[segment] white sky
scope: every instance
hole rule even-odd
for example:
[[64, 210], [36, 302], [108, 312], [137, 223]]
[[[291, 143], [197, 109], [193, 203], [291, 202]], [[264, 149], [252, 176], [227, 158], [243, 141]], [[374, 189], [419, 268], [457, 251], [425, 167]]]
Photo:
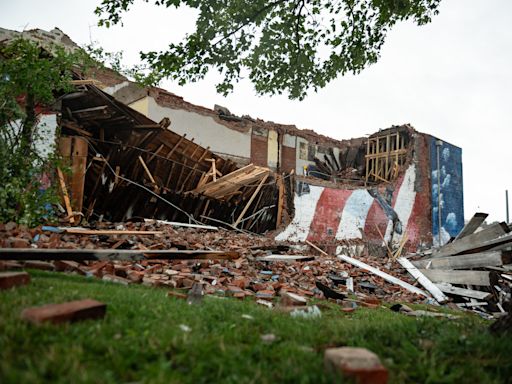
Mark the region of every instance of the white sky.
[[[512, 130], [512, 0], [443, 0], [439, 14], [428, 26], [418, 27], [410, 23], [397, 25], [389, 35], [379, 62], [358, 75], [339, 78], [317, 93], [312, 93], [303, 101], [290, 101], [285, 96], [257, 97], [249, 81], [242, 81], [226, 99], [215, 93], [216, 76], [210, 76], [202, 82], [180, 87], [170, 82], [162, 83], [163, 87], [193, 103], [213, 108], [214, 103], [226, 106], [236, 115], [246, 114], [263, 119], [310, 129], [338, 139], [360, 137], [395, 124], [411, 123], [418, 131], [429, 133], [462, 148], [463, 156], [465, 215], [467, 220], [476, 211], [490, 213], [490, 220], [505, 220], [505, 189], [512, 191], [511, 171], [509, 167]], [[191, 10], [174, 11], [144, 3], [138, 4], [124, 16], [124, 25], [108, 29], [96, 27], [97, 19], [93, 12], [101, 0], [15, 0], [0, 0], [0, 27], [17, 30], [39, 28], [49, 30], [57, 26], [79, 44], [88, 44], [91, 38], [108, 51], [123, 51], [127, 65], [137, 62], [139, 50], [163, 50], [170, 41], [175, 41], [193, 30], [194, 14]]]

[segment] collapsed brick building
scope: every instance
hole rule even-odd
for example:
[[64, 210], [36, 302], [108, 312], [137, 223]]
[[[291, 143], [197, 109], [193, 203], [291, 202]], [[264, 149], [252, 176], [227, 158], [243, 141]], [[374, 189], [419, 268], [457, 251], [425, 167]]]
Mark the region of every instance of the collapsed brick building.
[[[75, 210], [83, 211], [86, 217], [126, 220], [135, 217], [147, 217], [188, 222], [223, 223], [235, 228], [262, 233], [275, 230], [276, 239], [296, 241], [308, 240], [332, 246], [402, 243], [410, 250], [446, 241], [460, 231], [464, 224], [461, 149], [429, 135], [415, 131], [410, 125], [393, 126], [366, 137], [347, 140], [337, 140], [295, 127], [231, 114], [227, 108], [216, 106], [212, 109], [195, 105], [172, 93], [157, 87], [143, 87], [108, 69], [95, 71], [93, 79], [76, 79], [77, 91], [63, 97], [60, 109], [49, 112], [43, 118], [47, 126], [61, 127], [61, 152], [70, 159], [74, 171], [70, 190]], [[38, 41], [49, 40], [72, 48], [77, 46], [64, 34], [56, 29], [49, 32], [37, 30], [25, 32], [26, 36]], [[0, 41], [15, 35], [13, 31], [0, 30]]]

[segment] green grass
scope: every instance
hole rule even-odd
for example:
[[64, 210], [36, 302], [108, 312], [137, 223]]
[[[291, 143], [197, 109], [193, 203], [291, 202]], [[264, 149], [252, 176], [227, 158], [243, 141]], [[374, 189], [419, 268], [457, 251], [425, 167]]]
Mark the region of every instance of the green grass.
[[[130, 383], [139, 382], [162, 383], [321, 383], [334, 381], [323, 368], [323, 350], [329, 346], [355, 346], [366, 347], [378, 354], [390, 373], [390, 383], [502, 383], [512, 381], [512, 341], [510, 337], [493, 338], [487, 331], [488, 323], [474, 316], [465, 316], [458, 320], [412, 318], [384, 309], [359, 309], [351, 314], [342, 313], [336, 305], [321, 303], [322, 315], [321, 319], [296, 319], [287, 314], [269, 310], [250, 301], [206, 298], [200, 306], [190, 306], [183, 300], [167, 297], [165, 289], [131, 286], [127, 287], [77, 276], [31, 271], [32, 283], [28, 286], [0, 292], [0, 383], [34, 383], [47, 382], [78, 383]], [[107, 304], [107, 314], [104, 320], [91, 320], [73, 324], [33, 326], [20, 320], [20, 311], [26, 307], [93, 297]], [[269, 345], [261, 341], [260, 335], [274, 333], [278, 339]], [[191, 332], [182, 331], [180, 323], [191, 327]], [[251, 315], [253, 320], [243, 318], [242, 314]]]

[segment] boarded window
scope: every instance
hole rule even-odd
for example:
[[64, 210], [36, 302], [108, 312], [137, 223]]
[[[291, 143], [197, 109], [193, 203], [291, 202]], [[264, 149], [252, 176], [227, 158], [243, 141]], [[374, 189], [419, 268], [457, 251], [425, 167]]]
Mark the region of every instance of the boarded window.
[[300, 142], [299, 151], [299, 158], [302, 160], [308, 160], [308, 147], [307, 143], [303, 142]]

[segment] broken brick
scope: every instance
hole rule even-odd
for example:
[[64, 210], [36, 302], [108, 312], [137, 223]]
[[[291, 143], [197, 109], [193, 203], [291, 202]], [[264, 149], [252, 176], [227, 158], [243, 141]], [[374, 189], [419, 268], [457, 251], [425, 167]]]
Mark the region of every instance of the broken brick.
[[27, 261], [24, 263], [24, 267], [28, 269], [36, 269], [40, 270], [53, 271], [55, 266], [51, 263], [43, 261], [33, 260], [29, 260], [31, 261]]
[[38, 307], [28, 308], [22, 311], [21, 316], [22, 318], [35, 324], [39, 324], [47, 322], [53, 323], [55, 324], [67, 322], [72, 322], [89, 319], [104, 318], [106, 311], [106, 304], [90, 299], [85, 299], [83, 300], [74, 301], [58, 304], [50, 304]]
[[18, 286], [30, 284], [30, 275], [25, 272], [0, 272], [0, 289], [7, 289]]
[[107, 274], [105, 275], [103, 275], [102, 280], [120, 284], [127, 285], [130, 283], [130, 280], [124, 278], [119, 276]]
[[307, 304], [307, 299], [299, 295], [295, 294], [291, 292], [281, 291], [281, 304], [285, 306], [302, 306]]
[[339, 348], [329, 348], [324, 351], [324, 363], [327, 369], [355, 379], [355, 382], [359, 384], [386, 384], [388, 379], [388, 373], [386, 368], [381, 364], [380, 360], [376, 354], [364, 348], [346, 347]]
[[261, 290], [256, 293], [256, 297], [260, 299], [271, 299], [275, 296], [275, 292], [270, 290]]

